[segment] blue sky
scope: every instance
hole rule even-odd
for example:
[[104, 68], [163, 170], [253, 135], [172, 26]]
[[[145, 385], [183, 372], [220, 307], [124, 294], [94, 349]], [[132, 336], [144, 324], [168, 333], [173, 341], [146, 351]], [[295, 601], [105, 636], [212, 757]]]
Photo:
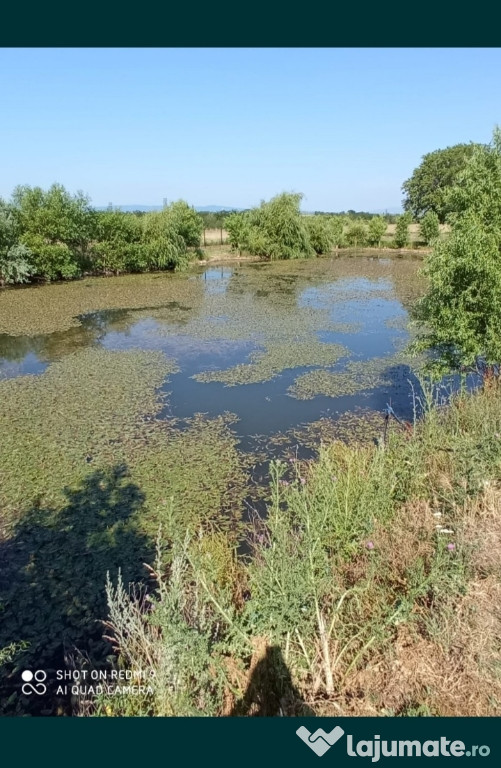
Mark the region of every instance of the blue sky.
[[401, 207], [401, 186], [425, 153], [460, 142], [489, 141], [494, 125], [501, 122], [501, 49], [0, 49], [0, 106], [2, 140], [0, 144], [0, 196], [8, 198], [16, 183], [46, 187], [56, 180], [73, 192], [80, 188], [89, 194], [94, 205], [159, 204], [164, 200], [184, 198], [192, 205], [219, 204], [246, 208], [287, 189], [305, 193], [304, 210], [392, 210]]

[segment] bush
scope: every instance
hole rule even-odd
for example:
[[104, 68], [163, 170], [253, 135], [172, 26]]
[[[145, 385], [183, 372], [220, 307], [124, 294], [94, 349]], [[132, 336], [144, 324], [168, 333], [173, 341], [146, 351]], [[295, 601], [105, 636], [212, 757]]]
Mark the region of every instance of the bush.
[[380, 247], [382, 238], [385, 233], [387, 229], [387, 224], [385, 219], [381, 216], [374, 216], [370, 221], [368, 227], [368, 231], [367, 238], [370, 245]]
[[434, 250], [426, 262], [425, 271], [429, 284], [428, 293], [418, 302], [413, 315], [424, 329], [414, 347], [419, 350], [432, 349], [434, 353], [428, 367], [439, 375], [449, 371], [460, 371], [463, 367], [474, 368], [486, 364], [490, 366], [499, 364], [501, 357], [501, 273], [499, 261], [499, 243], [493, 234], [485, 231], [481, 221], [473, 214], [463, 216], [445, 242], [436, 242]]
[[66, 243], [50, 243], [41, 235], [26, 233], [21, 236], [21, 243], [28, 248], [32, 255], [33, 274], [38, 275], [48, 280], [69, 279], [77, 277], [81, 274], [81, 270], [78, 264], [74, 253]]
[[227, 218], [226, 224], [229, 234], [230, 242], [233, 247], [270, 260], [306, 258], [315, 256], [315, 250], [312, 245], [305, 219], [300, 212], [301, 194], [289, 193], [283, 193], [266, 202], [262, 202], [260, 207], [240, 214], [234, 214]]
[[397, 248], [404, 248], [409, 242], [409, 226], [411, 222], [412, 218], [411, 214], [407, 212], [403, 214], [399, 217], [397, 221], [394, 240]]
[[87, 250], [94, 232], [95, 224], [94, 214], [89, 205], [89, 200], [81, 191], [72, 196], [62, 185], [54, 184], [46, 192], [39, 187], [32, 188], [28, 186], [16, 187], [13, 193], [11, 208], [22, 242], [32, 251], [35, 273], [48, 279], [71, 278], [80, 274], [87, 258]]
[[423, 240], [428, 246], [430, 244], [439, 237], [440, 230], [439, 229], [439, 219], [437, 214], [433, 211], [428, 211], [423, 217], [420, 223], [420, 233]]
[[6, 204], [0, 198], [0, 284], [5, 283], [20, 283], [28, 281], [33, 272], [32, 255], [30, 250], [24, 245], [18, 242], [18, 232], [12, 212]]
[[0, 254], [0, 283], [19, 283], [28, 282], [33, 272], [33, 265], [31, 259], [32, 255], [30, 250], [23, 244], [13, 245], [5, 254]]
[[201, 244], [201, 240], [203, 229], [203, 220], [199, 214], [182, 199], [173, 203], [161, 213], [159, 215], [166, 218], [168, 222], [169, 228], [182, 238], [186, 248], [199, 248]]
[[314, 215], [305, 217], [305, 221], [311, 244], [316, 253], [320, 255], [331, 252], [336, 245], [338, 245], [339, 239], [339, 228], [332, 223], [336, 220], [328, 216]]
[[232, 249], [242, 252], [248, 244], [250, 223], [248, 212], [241, 212], [239, 213], [233, 213], [226, 218], [225, 227], [227, 231], [230, 244]]
[[366, 225], [363, 222], [355, 220], [349, 224], [348, 230], [345, 237], [348, 244], [353, 247], [363, 247], [367, 244], [368, 238], [368, 233]]

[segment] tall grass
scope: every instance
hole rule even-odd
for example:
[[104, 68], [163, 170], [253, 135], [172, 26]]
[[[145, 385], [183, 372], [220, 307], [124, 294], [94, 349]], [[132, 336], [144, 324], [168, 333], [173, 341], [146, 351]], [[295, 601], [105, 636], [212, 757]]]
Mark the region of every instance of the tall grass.
[[159, 547], [156, 594], [139, 598], [120, 585], [108, 585], [109, 619], [107, 629], [117, 648], [119, 663], [132, 668], [148, 666], [155, 670], [155, 694], [142, 701], [114, 697], [94, 703], [97, 714], [237, 714], [241, 701], [250, 701], [246, 714], [260, 714], [259, 702], [271, 698], [275, 684], [269, 669], [256, 690], [256, 671], [265, 657], [277, 660], [275, 670], [284, 692], [284, 668], [291, 677], [286, 694], [278, 698], [274, 714], [299, 714], [306, 705], [316, 714], [499, 714], [501, 703], [501, 613], [498, 599], [501, 592], [501, 527], [499, 482], [501, 470], [501, 398], [496, 386], [471, 395], [460, 393], [445, 407], [425, 401], [425, 413], [410, 432], [395, 425], [386, 442], [370, 448], [338, 443], [322, 446], [318, 460], [306, 463], [272, 462], [267, 516], [254, 519], [248, 534], [249, 556], [238, 558], [229, 539], [216, 531], [171, 542], [168, 559]]

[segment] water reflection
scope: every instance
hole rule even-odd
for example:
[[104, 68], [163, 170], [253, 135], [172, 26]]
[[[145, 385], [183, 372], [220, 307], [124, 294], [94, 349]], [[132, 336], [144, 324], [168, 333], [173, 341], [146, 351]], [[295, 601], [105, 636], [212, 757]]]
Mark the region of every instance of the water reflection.
[[233, 268], [221, 267], [219, 268], [209, 268], [204, 271], [200, 279], [203, 279], [206, 293], [211, 294], [224, 294], [226, 291], [231, 277], [233, 273]]

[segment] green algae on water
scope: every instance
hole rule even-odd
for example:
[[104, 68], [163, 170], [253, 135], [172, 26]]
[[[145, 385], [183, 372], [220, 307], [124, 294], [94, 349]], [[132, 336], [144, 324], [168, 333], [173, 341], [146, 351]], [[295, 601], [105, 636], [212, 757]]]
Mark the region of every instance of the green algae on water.
[[309, 342], [303, 341], [302, 342], [279, 345], [275, 343], [266, 348], [264, 352], [254, 352], [251, 356], [251, 362], [220, 371], [207, 371], [193, 376], [197, 381], [208, 382], [221, 382], [229, 386], [263, 382], [271, 379], [286, 369], [319, 365], [332, 365], [340, 358], [348, 354], [345, 348], [337, 344], [325, 344], [313, 341]]
[[140, 351], [112, 352], [95, 348], [77, 352], [50, 366], [44, 374], [0, 381], [0, 428], [2, 436], [0, 451], [0, 506], [3, 512], [2, 524], [7, 527], [34, 506], [56, 511], [64, 505], [68, 488], [77, 487], [93, 472], [123, 465], [146, 497], [142, 513], [150, 531], [156, 524], [156, 513], [173, 494], [177, 497], [181, 525], [232, 509], [237, 513], [246, 482], [243, 464], [236, 447], [237, 440], [230, 429], [231, 418], [223, 416], [213, 420], [196, 417], [179, 429], [175, 421], [160, 418], [160, 412], [166, 401], [157, 389], [177, 367], [161, 353]]

